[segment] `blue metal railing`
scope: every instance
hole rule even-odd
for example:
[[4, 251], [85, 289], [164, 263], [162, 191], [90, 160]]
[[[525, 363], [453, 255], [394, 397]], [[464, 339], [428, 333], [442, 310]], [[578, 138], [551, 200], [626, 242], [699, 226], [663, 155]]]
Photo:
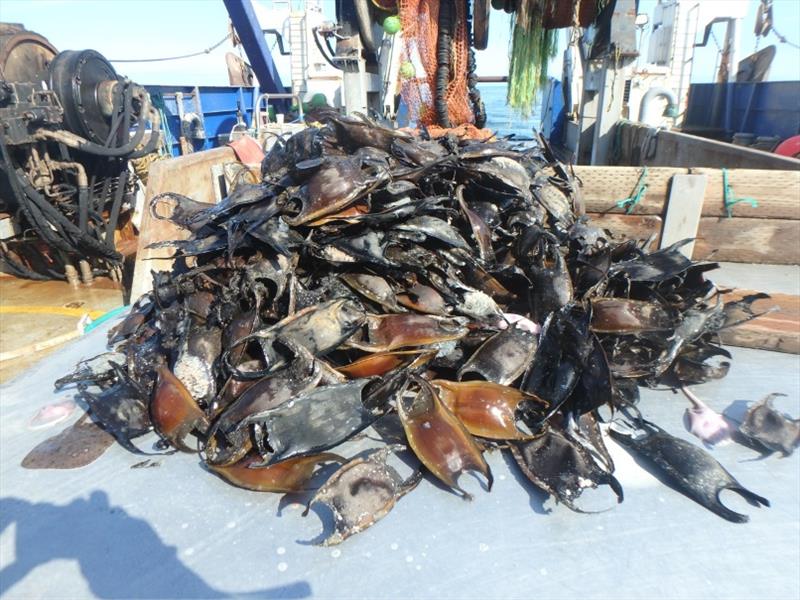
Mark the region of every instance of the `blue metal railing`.
[[241, 119], [248, 128], [252, 123], [254, 108], [254, 101], [258, 96], [260, 89], [249, 87], [209, 86], [178, 86], [152, 85], [146, 87], [154, 103], [162, 112], [162, 120], [171, 154], [176, 156], [181, 154], [179, 138], [183, 135], [180, 114], [196, 113], [202, 118], [202, 137], [198, 138], [188, 135], [187, 140], [194, 152], [217, 147], [226, 143], [233, 128]]

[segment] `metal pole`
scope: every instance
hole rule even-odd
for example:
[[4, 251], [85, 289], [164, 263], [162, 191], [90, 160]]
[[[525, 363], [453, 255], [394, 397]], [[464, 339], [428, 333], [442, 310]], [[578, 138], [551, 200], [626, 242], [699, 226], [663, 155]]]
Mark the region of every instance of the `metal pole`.
[[739, 37], [738, 33], [737, 20], [732, 17], [728, 22], [724, 50], [727, 57], [727, 76], [724, 82], [726, 98], [725, 105], [724, 127], [726, 135], [731, 135], [733, 127], [732, 119], [734, 96], [734, 83], [736, 79], [736, 71], [738, 67], [736, 60], [736, 44]]

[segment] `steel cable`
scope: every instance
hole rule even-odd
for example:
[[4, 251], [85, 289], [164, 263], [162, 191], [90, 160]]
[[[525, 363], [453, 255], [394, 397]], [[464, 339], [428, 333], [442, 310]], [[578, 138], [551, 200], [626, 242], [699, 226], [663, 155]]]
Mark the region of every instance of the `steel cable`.
[[201, 51], [188, 54], [168, 57], [141, 59], [109, 59], [109, 62], [122, 63], [138, 63], [159, 62], [184, 59], [208, 54], [219, 47], [232, 37], [233, 33], [230, 32], [218, 42], [206, 49]]

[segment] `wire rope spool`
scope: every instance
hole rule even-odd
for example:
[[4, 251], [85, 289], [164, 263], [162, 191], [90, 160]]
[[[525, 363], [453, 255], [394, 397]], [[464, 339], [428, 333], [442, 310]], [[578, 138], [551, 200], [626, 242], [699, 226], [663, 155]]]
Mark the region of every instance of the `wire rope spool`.
[[19, 26], [12, 24], [0, 24], [0, 79], [11, 81], [35, 81], [41, 79], [57, 52], [56, 48], [50, 44], [48, 40], [40, 35], [23, 29]]

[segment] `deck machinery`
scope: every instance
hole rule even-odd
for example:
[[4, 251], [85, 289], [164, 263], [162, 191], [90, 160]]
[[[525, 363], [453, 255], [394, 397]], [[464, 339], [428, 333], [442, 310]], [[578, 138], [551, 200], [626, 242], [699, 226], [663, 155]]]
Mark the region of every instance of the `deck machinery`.
[[0, 260], [4, 271], [19, 276], [41, 279], [58, 278], [88, 282], [99, 273], [119, 279], [123, 257], [117, 244], [131, 211], [136, 178], [128, 162], [149, 155], [159, 144], [159, 117], [144, 88], [118, 75], [110, 62], [95, 50], [57, 51], [47, 39], [16, 24], [1, 23], [0, 28], [0, 238]]

